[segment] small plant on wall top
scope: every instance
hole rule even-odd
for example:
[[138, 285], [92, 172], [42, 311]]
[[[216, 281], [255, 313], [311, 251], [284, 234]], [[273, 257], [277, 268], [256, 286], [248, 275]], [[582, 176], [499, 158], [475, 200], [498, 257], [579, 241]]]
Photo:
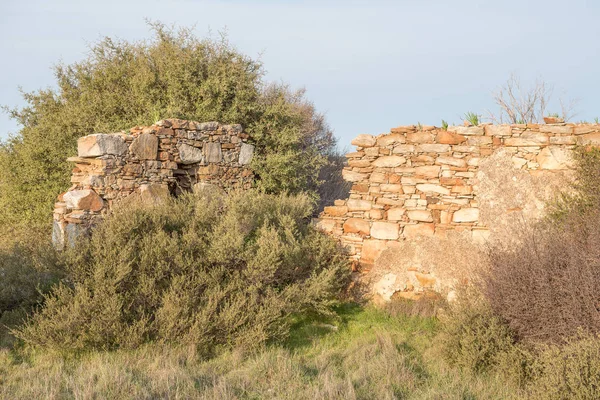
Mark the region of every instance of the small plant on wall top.
[[443, 130], [447, 130], [449, 125], [448, 126], [448, 122], [444, 120], [442, 120], [442, 128]]
[[481, 121], [480, 122], [480, 117], [478, 114], [471, 112], [467, 112], [466, 114], [465, 112], [464, 118], [466, 121], [475, 126], [478, 126]]

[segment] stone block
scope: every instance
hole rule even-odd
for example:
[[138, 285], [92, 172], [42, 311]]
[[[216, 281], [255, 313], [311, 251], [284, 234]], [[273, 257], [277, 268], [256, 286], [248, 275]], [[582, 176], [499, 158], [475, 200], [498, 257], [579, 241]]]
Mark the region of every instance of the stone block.
[[383, 156], [378, 158], [374, 161], [372, 163], [373, 166], [379, 168], [390, 168], [399, 166], [405, 163], [406, 162], [406, 158], [399, 156]]
[[450, 145], [446, 144], [421, 144], [417, 146], [417, 152], [432, 153], [445, 153], [450, 151]]
[[438, 164], [445, 165], [449, 165], [462, 168], [462, 167], [466, 167], [467, 164], [465, 160], [461, 158], [451, 157], [445, 156], [441, 156], [436, 159], [435, 163]]
[[382, 135], [378, 137], [377, 138], [377, 145], [383, 147], [395, 144], [402, 144], [406, 142], [406, 137], [402, 134], [397, 133], [393, 133], [393, 134]]
[[511, 136], [512, 134], [512, 129], [510, 125], [488, 125], [484, 126], [485, 135], [490, 136]]
[[146, 204], [156, 205], [161, 204], [165, 201], [170, 197], [170, 193], [167, 184], [150, 183], [152, 184], [145, 184], [141, 185], [139, 189], [140, 197], [141, 201]]
[[415, 146], [413, 145], [398, 145], [393, 148], [392, 153], [397, 154], [415, 153]]
[[401, 194], [403, 193], [402, 186], [401, 184], [381, 184], [380, 187], [381, 192], [393, 193], [397, 193]]
[[194, 147], [184, 143], [181, 143], [176, 146], [179, 152], [179, 156], [183, 164], [187, 164], [202, 163], [204, 162], [204, 156], [202, 150], [196, 147]]
[[370, 239], [366, 239], [363, 244], [361, 255], [361, 263], [368, 264], [373, 264], [379, 257], [383, 251], [387, 249], [386, 241], [380, 240]]
[[549, 139], [547, 135], [543, 133], [529, 132], [525, 132], [519, 137], [513, 137], [504, 139], [504, 145], [509, 146], [521, 147], [534, 146], [546, 145], [549, 143]]
[[114, 134], [92, 134], [79, 138], [77, 142], [78, 150], [78, 156], [83, 158], [90, 157], [97, 157], [107, 155], [118, 155], [118, 156], [126, 154], [128, 150], [128, 146], [125, 141], [120, 135]]
[[442, 186], [434, 184], [416, 184], [416, 189], [424, 193], [437, 193], [441, 194], [446, 195], [450, 194], [450, 190]]
[[396, 240], [399, 236], [399, 226], [397, 223], [385, 222], [381, 222], [373, 222], [370, 232], [371, 237], [378, 239]]
[[387, 212], [387, 219], [391, 221], [397, 221], [401, 220], [406, 211], [404, 208], [390, 208]]
[[419, 223], [415, 224], [405, 225], [403, 229], [403, 236], [407, 238], [412, 238], [420, 236], [433, 236], [435, 232], [435, 228], [433, 223]]
[[371, 209], [372, 205], [371, 201], [359, 199], [348, 199], [347, 204], [348, 210], [351, 211], [367, 211]]
[[349, 218], [344, 222], [343, 227], [343, 231], [346, 233], [357, 233], [365, 235], [368, 235], [370, 231], [370, 223], [366, 220], [358, 218]]
[[435, 138], [434, 134], [433, 134], [429, 132], [413, 132], [407, 134], [407, 142], [410, 143], [433, 143]]
[[460, 126], [449, 126], [447, 129], [448, 132], [454, 133], [467, 136], [472, 135], [484, 135], [484, 128], [481, 126], [472, 126], [468, 127]]
[[600, 146], [600, 132], [596, 132], [598, 133], [594, 133], [584, 134], [577, 137], [577, 143], [583, 145], [587, 145]]
[[66, 204], [67, 208], [71, 209], [86, 210], [96, 212], [100, 211], [104, 207], [104, 203], [101, 197], [97, 193], [90, 189], [84, 189], [80, 190], [73, 190], [66, 192], [63, 196], [63, 200]]
[[540, 151], [536, 158], [537, 163], [539, 164], [539, 168], [549, 170], [561, 170], [566, 169], [573, 168], [574, 164], [569, 150], [559, 146], [548, 146]]
[[376, 142], [377, 142], [376, 138], [372, 135], [366, 134], [359, 134], [358, 136], [351, 141], [351, 144], [355, 146], [364, 147], [366, 148], [375, 146]]
[[346, 215], [348, 211], [348, 207], [346, 206], [326, 206], [328, 207], [324, 207], [324, 212], [326, 215], [338, 217]]
[[430, 211], [428, 210], [409, 210], [406, 212], [409, 219], [414, 221], [423, 222], [433, 222], [433, 219]]
[[368, 174], [358, 172], [348, 169], [344, 168], [342, 171], [342, 176], [344, 180], [351, 182], [359, 182], [364, 180], [368, 178]]
[[444, 132], [443, 130], [438, 132], [436, 139], [437, 142], [441, 144], [457, 145], [466, 141], [466, 137], [458, 134], [445, 131]]
[[[203, 152], [205, 157], [205, 161], [209, 163], [220, 163], [223, 159], [222, 153], [221, 144], [217, 142], [206, 142], [203, 147]], [[241, 157], [241, 151], [240, 153], [240, 159]], [[243, 165], [245, 164], [239, 163]], [[252, 145], [247, 145], [250, 146]]]
[[255, 148], [255, 146], [247, 143], [241, 143], [240, 152], [238, 162], [241, 165], [248, 165], [252, 160]]
[[454, 212], [453, 217], [453, 222], [458, 223], [477, 222], [479, 219], [479, 208], [463, 208]]
[[133, 140], [129, 148], [132, 154], [136, 156], [139, 160], [156, 160], [158, 152], [158, 139], [154, 134], [143, 133]]

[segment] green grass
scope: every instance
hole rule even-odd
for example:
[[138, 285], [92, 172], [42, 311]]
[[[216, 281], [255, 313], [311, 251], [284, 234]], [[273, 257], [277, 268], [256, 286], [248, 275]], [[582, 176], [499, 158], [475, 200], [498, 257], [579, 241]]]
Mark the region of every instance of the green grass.
[[449, 368], [442, 362], [436, 338], [439, 323], [433, 318], [392, 316], [384, 311], [347, 304], [338, 309], [338, 319], [334, 321], [296, 321], [289, 339], [282, 344], [271, 345], [255, 355], [235, 351], [225, 353], [211, 360], [201, 360], [188, 348], [175, 348], [152, 344], [134, 351], [92, 352], [70, 357], [38, 352], [0, 351], [0, 398], [21, 399], [41, 398], [54, 399], [104, 398], [117, 399], [153, 399], [158, 398], [181, 399], [460, 399], [505, 399], [516, 395], [515, 390], [494, 376], [472, 376]]

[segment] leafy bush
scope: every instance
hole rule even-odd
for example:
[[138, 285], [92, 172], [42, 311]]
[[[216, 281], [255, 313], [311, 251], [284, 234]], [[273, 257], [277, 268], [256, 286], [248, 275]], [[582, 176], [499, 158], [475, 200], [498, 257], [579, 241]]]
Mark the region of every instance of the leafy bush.
[[174, 33], [156, 22], [150, 25], [155, 33], [150, 41], [130, 42], [106, 38], [92, 45], [87, 59], [68, 65], [59, 64], [55, 68], [56, 88], [22, 94], [28, 105], [21, 109], [8, 110], [10, 114], [22, 127], [16, 135], [0, 145], [0, 221], [7, 226], [26, 225], [28, 232], [35, 228], [47, 231], [53, 203], [59, 193], [69, 186], [71, 166], [65, 159], [76, 154], [76, 139], [95, 132], [115, 132], [138, 125], [148, 125], [164, 118], [174, 118], [242, 124], [255, 141], [256, 151], [252, 166], [260, 180], [256, 184], [268, 193], [309, 191], [316, 198], [320, 168], [327, 163], [327, 156], [335, 149], [335, 140], [324, 119], [304, 97], [303, 91], [294, 91], [284, 84], [268, 84], [263, 81], [264, 70], [260, 62], [243, 55], [225, 40], [198, 39], [187, 28]]
[[485, 302], [472, 289], [462, 293], [459, 300], [455, 303], [440, 317], [442, 322], [442, 330], [440, 337], [443, 347], [443, 356], [450, 364], [464, 370], [476, 373], [486, 372], [503, 368], [513, 369], [510, 365], [516, 362], [515, 357], [518, 353], [513, 334], [504, 321], [495, 314]]
[[90, 238], [85, 239], [66, 254], [68, 278], [48, 295], [44, 306], [17, 335], [31, 344], [62, 350], [132, 348], [149, 341], [171, 342], [195, 345], [201, 354], [210, 355], [221, 345], [253, 349], [270, 340], [283, 338], [288, 332], [289, 316], [305, 313], [330, 314], [348, 281], [350, 272], [346, 259], [333, 240], [317, 231], [306, 222], [313, 209], [308, 195], [276, 196], [250, 191], [224, 196], [216, 192], [206, 191], [199, 194], [166, 200], [164, 204], [152, 208], [137, 206], [120, 207], [98, 227]]
[[588, 335], [579, 335], [570, 339], [562, 346], [555, 345], [547, 346], [540, 356], [540, 368], [529, 386], [533, 398], [542, 400], [571, 399], [591, 400], [600, 398], [600, 337]]
[[8, 330], [18, 326], [34, 308], [42, 302], [44, 293], [48, 292], [53, 284], [57, 282], [61, 274], [58, 258], [48, 239], [31, 238], [29, 242], [19, 243], [0, 248], [0, 347], [4, 347], [14, 341]]

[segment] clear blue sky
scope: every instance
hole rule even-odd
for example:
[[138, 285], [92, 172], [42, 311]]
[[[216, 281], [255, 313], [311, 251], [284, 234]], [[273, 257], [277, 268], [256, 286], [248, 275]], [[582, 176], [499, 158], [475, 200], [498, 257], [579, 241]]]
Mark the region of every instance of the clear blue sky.
[[[490, 93], [515, 71], [526, 84], [540, 77], [554, 85], [554, 99], [566, 92], [565, 98], [579, 98], [576, 120], [591, 120], [600, 115], [600, 81], [598, 74], [600, 63], [600, 0], [493, 0], [336, 1], [146, 0], [94, 1], [72, 0], [0, 0], [0, 105], [22, 106], [18, 85], [27, 91], [55, 85], [51, 66], [59, 60], [69, 63], [85, 57], [87, 45], [103, 36], [114, 36], [126, 39], [140, 39], [150, 36], [144, 18], [194, 27], [199, 36], [226, 28], [231, 42], [250, 56], [261, 55], [270, 80], [282, 80], [307, 89], [307, 96], [327, 117], [343, 148], [358, 133], [382, 134], [394, 126], [415, 123], [438, 125], [442, 119], [457, 123], [466, 111], [482, 112], [494, 106]], [[19, 128], [2, 113], [0, 117], [0, 139]], [[555, 102], [549, 111], [560, 111]]]

